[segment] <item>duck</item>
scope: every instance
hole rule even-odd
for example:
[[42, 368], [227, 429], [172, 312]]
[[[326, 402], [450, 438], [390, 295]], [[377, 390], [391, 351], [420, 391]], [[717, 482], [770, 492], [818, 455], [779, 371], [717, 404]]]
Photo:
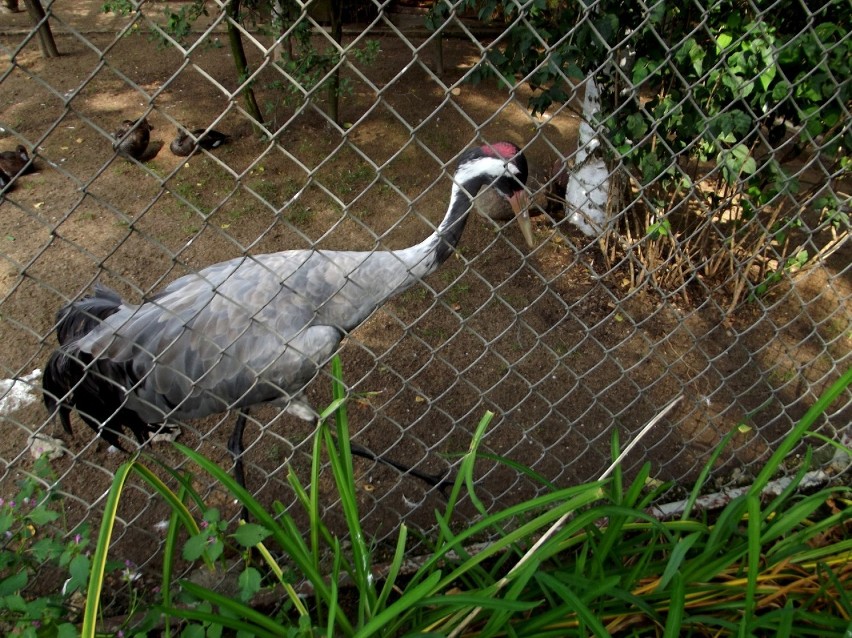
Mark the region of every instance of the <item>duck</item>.
[[34, 163], [30, 163], [30, 158], [24, 145], [18, 145], [14, 151], [8, 151], [0, 152], [0, 170], [6, 175], [7, 183], [18, 174], [27, 174], [33, 172], [35, 169]]
[[114, 133], [115, 142], [113, 144], [113, 148], [118, 152], [138, 160], [142, 158], [148, 146], [150, 138], [150, 132], [153, 128], [144, 117], [134, 121], [128, 120], [124, 120], [121, 125]]
[[231, 139], [228, 135], [212, 129], [205, 133], [205, 129], [200, 128], [192, 130], [190, 134], [179, 128], [177, 130], [177, 137], [171, 142], [170, 149], [173, 154], [180, 156], [188, 156], [195, 150], [196, 145], [207, 150], [211, 150], [227, 143]]

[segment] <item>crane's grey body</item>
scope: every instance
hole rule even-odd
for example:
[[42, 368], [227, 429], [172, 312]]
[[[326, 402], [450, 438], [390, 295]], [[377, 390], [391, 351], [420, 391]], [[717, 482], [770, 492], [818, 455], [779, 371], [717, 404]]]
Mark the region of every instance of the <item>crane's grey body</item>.
[[[228, 410], [270, 402], [286, 407], [336, 351], [342, 338], [366, 319], [385, 299], [413, 284], [426, 264], [407, 263], [413, 250], [394, 252], [290, 251], [231, 260], [175, 280], [157, 296], [141, 306], [125, 305], [70, 347], [95, 359], [130, 365], [126, 378], [113, 380], [134, 391], [128, 394], [126, 406], [148, 423], [160, 423], [167, 419], [189, 420]], [[296, 405], [293, 413], [303, 416]]]
[[[186, 421], [237, 408], [241, 414], [229, 443], [241, 475], [242, 432], [247, 408], [262, 403], [273, 403], [306, 420], [317, 416], [302, 398], [303, 389], [337, 350], [342, 339], [369, 316], [377, 307], [437, 268], [451, 253], [459, 240], [471, 207], [471, 196], [490, 183], [520, 212], [527, 171], [525, 156], [513, 144], [501, 143], [469, 150], [460, 158], [447, 213], [434, 233], [414, 247], [393, 251], [350, 251], [294, 250], [229, 260], [177, 279], [141, 305], [128, 305], [114, 292], [98, 285], [93, 294], [63, 307], [56, 321], [60, 346], [47, 362], [43, 379], [45, 405], [57, 411], [66, 430], [70, 432], [70, 408], [76, 408], [85, 422], [113, 445], [119, 445], [118, 434], [127, 426], [141, 443], [164, 422]], [[402, 468], [397, 464], [353, 449], [356, 453]], [[431, 476], [411, 472], [429, 482]], [[524, 234], [531, 243], [529, 228]]]

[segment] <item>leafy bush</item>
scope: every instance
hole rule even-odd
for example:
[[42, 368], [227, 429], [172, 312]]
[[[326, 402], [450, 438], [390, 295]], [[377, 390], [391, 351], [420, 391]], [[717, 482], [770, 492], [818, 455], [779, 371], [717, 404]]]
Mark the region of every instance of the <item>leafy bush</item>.
[[[35, 637], [52, 636], [72, 638], [78, 634], [74, 623], [77, 619], [82, 598], [80, 594], [88, 580], [90, 565], [87, 549], [89, 542], [89, 528], [87, 524], [70, 534], [63, 533], [62, 528], [62, 506], [55, 492], [46, 486], [55, 483], [47, 458], [43, 456], [35, 464], [31, 475], [22, 480], [18, 491], [14, 496], [0, 498], [0, 632], [7, 636]], [[43, 594], [46, 581], [50, 583], [63, 582], [61, 589]]]
[[[700, 281], [704, 290], [722, 280], [730, 282], [731, 308], [745, 293], [792, 268], [802, 257], [801, 249], [789, 240], [809, 208], [818, 211], [848, 207], [835, 185], [849, 171], [852, 128], [850, 120], [852, 40], [849, 36], [848, 3], [842, 0], [806, 4], [785, 0], [766, 6], [738, 0], [707, 0], [705, 7], [686, 0], [650, 3], [624, 3], [619, 0], [566, 3], [462, 0], [455, 9], [476, 9], [481, 19], [505, 25], [507, 31], [488, 51], [470, 79], [496, 76], [511, 87], [520, 79], [536, 90], [528, 106], [539, 114], [571, 100], [577, 83], [592, 77], [600, 87], [602, 112], [600, 126], [608, 163], [616, 177], [624, 177], [612, 209], [626, 212], [610, 234], [612, 261], [635, 254], [642, 266], [633, 277], [637, 285], [649, 279], [660, 286], [683, 291]], [[807, 149], [821, 158], [815, 166], [825, 177], [809, 192], [802, 192], [798, 174], [784, 165]], [[848, 233], [848, 219], [821, 217], [815, 229], [842, 233], [828, 242], [835, 247]], [[429, 23], [437, 29], [447, 17], [449, 3], [437, 2]], [[795, 137], [788, 138], [787, 122], [794, 126]], [[704, 172], [707, 161], [715, 166]]]

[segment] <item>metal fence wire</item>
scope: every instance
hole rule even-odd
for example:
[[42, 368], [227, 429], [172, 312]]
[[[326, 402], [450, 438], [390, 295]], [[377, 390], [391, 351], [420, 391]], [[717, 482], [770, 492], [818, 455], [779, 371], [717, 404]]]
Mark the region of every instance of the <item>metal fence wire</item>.
[[[550, 488], [593, 479], [607, 466], [614, 432], [623, 443], [677, 396], [682, 401], [639, 445], [624, 465], [629, 476], [650, 462], [654, 481], [671, 481], [670, 499], [689, 485], [725, 433], [740, 428], [713, 473], [718, 489], [746, 483], [807, 408], [850, 364], [849, 178], [830, 143], [849, 138], [848, 78], [822, 73], [823, 96], [837, 96], [841, 117], [812, 136], [803, 122], [752, 111], [745, 143], [694, 161], [672, 143], [669, 161], [653, 170], [630, 164], [628, 147], [649, 146], [653, 128], [635, 120], [635, 139], [605, 136], [606, 118], [588, 116], [589, 81], [564, 72], [557, 49], [589, 26], [601, 32], [597, 2], [564, 36], [535, 32], [535, 2], [500, 3], [496, 14], [445, 1], [426, 23], [430, 2], [345, 2], [339, 45], [327, 3], [283, 3], [284, 31], [256, 7], [206, 2], [206, 15], [192, 13], [198, 3], [112, 2], [43, 2], [60, 57], [43, 57], [31, 13], [0, 13], [0, 147], [8, 152], [23, 144], [36, 168], [6, 186], [0, 204], [2, 267], [0, 306], [3, 496], [33, 467], [32, 447], [48, 449], [69, 525], [96, 523], [114, 471], [124, 459], [73, 416], [74, 437], [64, 434], [41, 404], [41, 370], [56, 345], [56, 312], [101, 281], [135, 305], [181, 276], [225, 260], [288, 249], [385, 250], [412, 246], [433, 232], [447, 208], [456, 161], [466, 148], [505, 140], [517, 144], [528, 159], [535, 245], [529, 249], [500, 199], [483, 190], [457, 249], [438, 270], [388, 302], [345, 338], [341, 350], [353, 442], [425, 472], [446, 472], [466, 449], [482, 416], [493, 411], [476, 467], [476, 493], [486, 509], [506, 506]], [[252, 411], [245, 434], [247, 485], [264, 502], [298, 513], [287, 473], [308, 479], [313, 431], [311, 424], [266, 406]], [[442, 496], [417, 480], [378, 463], [356, 458], [355, 474], [364, 526], [380, 546], [404, 521], [429, 533]], [[659, 61], [673, 70], [682, 109], [706, 98], [709, 68], [693, 80], [683, 74], [684, 42], [649, 22], [659, 7], [647, 7], [631, 31], [621, 26], [593, 75], [618, 96], [634, 90], [637, 104], [659, 105], [658, 96], [632, 84], [645, 54], [631, 46], [641, 27], [670, 52]], [[168, 509], [141, 484], [133, 483], [122, 502], [114, 550], [144, 568], [157, 565]], [[230, 470], [227, 442], [236, 416], [224, 413], [182, 424], [180, 439]], [[771, 153], [799, 184], [749, 209], [748, 161]], [[567, 190], [593, 201], [601, 188], [574, 183], [583, 167], [605, 166], [604, 217], [591, 221]], [[152, 127], [147, 147], [136, 160], [114, 149], [116, 129], [143, 116]], [[177, 129], [223, 132], [228, 143], [184, 157], [170, 148]], [[848, 443], [852, 397], [847, 391], [816, 428], [823, 436]], [[523, 43], [541, 59], [500, 80], [484, 75]], [[234, 518], [238, 508], [214, 482], [196, 472], [195, 485], [210, 504]], [[811, 17], [797, 31], [807, 35], [825, 2], [743, 6], [759, 18], [789, 4]], [[542, 94], [537, 78], [549, 69], [561, 96], [542, 114], [529, 108]], [[848, 469], [848, 458], [824, 445], [816, 453], [826, 472], [838, 476]], [[331, 400], [326, 368], [306, 389], [316, 410]], [[703, 13], [691, 17], [696, 42], [709, 32], [717, 6], [708, 1]], [[818, 40], [824, 60], [849, 50], [849, 34]], [[146, 446], [168, 465], [191, 469], [168, 443]], [[339, 514], [330, 476], [321, 499], [329, 521]], [[247, 66], [238, 72], [229, 37], [242, 38]], [[467, 500], [458, 508], [459, 524], [475, 520], [478, 510]], [[817, 72], [786, 78], [790, 95]], [[648, 105], [646, 124], [665, 119]], [[702, 127], [720, 126], [720, 115], [708, 115]], [[498, 456], [533, 470], [522, 473]], [[750, 238], [773, 236], [758, 247]]]

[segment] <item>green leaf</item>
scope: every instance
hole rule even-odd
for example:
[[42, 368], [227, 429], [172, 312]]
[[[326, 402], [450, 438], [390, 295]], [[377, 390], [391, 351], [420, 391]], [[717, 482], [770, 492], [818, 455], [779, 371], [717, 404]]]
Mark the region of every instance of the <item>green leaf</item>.
[[780, 80], [773, 88], [771, 96], [772, 96], [772, 101], [778, 103], [788, 98], [792, 93], [792, 86], [785, 80]]
[[84, 587], [87, 581], [91, 563], [88, 556], [81, 554], [74, 557], [69, 564], [69, 572], [71, 577], [65, 588], [65, 594], [69, 595], [73, 592]]
[[76, 638], [78, 635], [77, 628], [73, 624], [69, 623], [64, 623], [57, 626], [56, 638]]
[[721, 53], [721, 52], [729, 47], [733, 40], [733, 37], [729, 34], [725, 33], [721, 33], [716, 39], [717, 49], [717, 53]]
[[27, 613], [27, 603], [20, 594], [15, 593], [10, 595], [0, 597], [0, 609], [6, 609], [14, 613]]
[[183, 559], [193, 561], [200, 558], [208, 544], [209, 535], [206, 531], [189, 538], [184, 545], [182, 553]]
[[689, 56], [695, 73], [700, 76], [703, 71], [703, 61], [706, 55], [704, 49], [697, 43], [693, 42], [689, 50]]
[[240, 545], [247, 548], [252, 547], [261, 542], [272, 534], [266, 527], [256, 524], [248, 523], [239, 526], [237, 530], [231, 535]]
[[0, 581], [0, 596], [4, 597], [15, 593], [21, 590], [27, 583], [28, 579], [28, 575], [26, 571], [21, 571], [16, 574], [14, 574]]
[[60, 515], [59, 513], [45, 508], [46, 507], [39, 507], [28, 514], [26, 518], [36, 526], [41, 526], [45, 524], [56, 520]]
[[658, 238], [670, 236], [672, 231], [670, 222], [666, 219], [661, 219], [661, 220], [650, 225], [646, 231], [646, 235], [651, 239], [658, 239]]
[[245, 602], [249, 601], [261, 588], [261, 575], [259, 571], [252, 567], [247, 567], [240, 575], [238, 581], [240, 589], [240, 598]]

